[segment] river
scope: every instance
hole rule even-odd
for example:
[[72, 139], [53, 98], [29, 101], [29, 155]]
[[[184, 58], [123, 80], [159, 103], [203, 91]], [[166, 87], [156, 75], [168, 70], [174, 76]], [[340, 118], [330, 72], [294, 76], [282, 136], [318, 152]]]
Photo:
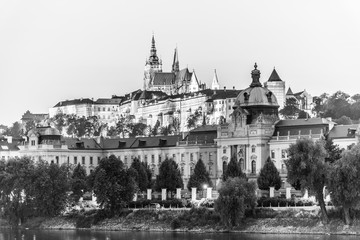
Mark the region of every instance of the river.
[[77, 240], [115, 240], [119, 239], [124, 240], [261, 240], [265, 239], [268, 240], [288, 240], [292, 239], [321, 240], [352, 240], [359, 239], [359, 236], [355, 236], [325, 235], [305, 235], [283, 234], [253, 234], [231, 233], [187, 233], [165, 232], [133, 232], [111, 231], [101, 231], [79, 230], [21, 230], [15, 231], [7, 229], [0, 229], [0, 240]]

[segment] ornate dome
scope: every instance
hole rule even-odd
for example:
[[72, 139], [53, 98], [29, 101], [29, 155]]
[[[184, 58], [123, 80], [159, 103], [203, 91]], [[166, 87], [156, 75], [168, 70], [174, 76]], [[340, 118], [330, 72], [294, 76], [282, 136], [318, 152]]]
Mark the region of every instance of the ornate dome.
[[260, 72], [257, 68], [257, 64], [255, 63], [254, 69], [251, 73], [252, 77], [252, 83], [251, 83], [249, 88], [246, 89], [241, 91], [237, 97], [235, 102], [235, 106], [243, 107], [260, 106], [267, 106], [272, 107], [277, 109], [279, 106], [277, 102], [277, 100], [274, 94], [268, 89], [264, 87], [262, 87], [262, 85], [259, 80], [260, 76]]

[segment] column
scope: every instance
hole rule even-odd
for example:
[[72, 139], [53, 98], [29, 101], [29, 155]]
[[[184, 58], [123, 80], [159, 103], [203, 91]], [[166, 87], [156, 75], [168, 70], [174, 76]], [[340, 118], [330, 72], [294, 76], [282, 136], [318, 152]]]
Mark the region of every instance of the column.
[[151, 200], [152, 198], [151, 193], [152, 195], [152, 189], [147, 189], [147, 200]]
[[177, 199], [181, 199], [181, 188], [177, 188], [176, 191], [176, 197]]
[[270, 187], [270, 191], [269, 195], [271, 198], [274, 197], [275, 193], [274, 195], [275, 189], [274, 187]]
[[291, 197], [291, 187], [287, 187], [286, 190], [286, 199], [290, 199]]
[[207, 193], [206, 198], [208, 199], [212, 199], [212, 187], [208, 187], [207, 189]]
[[193, 201], [197, 200], [196, 199], [196, 191], [197, 189], [196, 188], [192, 188], [191, 195], [192, 202]]
[[165, 201], [166, 199], [166, 188], [163, 188], [162, 191], [162, 201]]

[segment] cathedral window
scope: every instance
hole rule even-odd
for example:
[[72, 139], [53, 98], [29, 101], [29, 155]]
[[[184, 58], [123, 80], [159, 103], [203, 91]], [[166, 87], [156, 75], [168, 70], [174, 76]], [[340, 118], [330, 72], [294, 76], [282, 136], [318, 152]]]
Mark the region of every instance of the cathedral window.
[[256, 172], [256, 161], [254, 160], [253, 159], [252, 164], [251, 173], [255, 174]]

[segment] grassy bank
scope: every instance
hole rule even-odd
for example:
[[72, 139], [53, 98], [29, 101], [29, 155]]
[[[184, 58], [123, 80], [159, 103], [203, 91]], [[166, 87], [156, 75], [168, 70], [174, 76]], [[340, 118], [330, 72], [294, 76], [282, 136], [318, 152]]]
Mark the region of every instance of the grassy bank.
[[49, 229], [67, 229], [86, 228], [94, 230], [120, 230], [143, 231], [183, 231], [206, 232], [216, 232], [231, 231], [261, 233], [287, 233], [328, 234], [360, 234], [360, 216], [356, 213], [353, 214], [354, 220], [351, 226], [344, 225], [340, 210], [329, 210], [330, 223], [323, 225], [319, 217], [318, 210], [315, 208], [311, 210], [295, 209], [279, 210], [267, 209], [257, 209], [254, 215], [248, 211], [247, 216], [240, 226], [230, 229], [224, 228], [220, 222], [220, 217], [212, 210], [204, 208], [180, 211], [170, 210], [165, 211], [147, 210], [139, 210], [137, 211], [127, 210], [116, 216], [110, 217], [101, 211], [95, 211], [75, 213], [66, 217], [58, 217], [49, 219], [39, 218], [29, 220], [23, 227]]

